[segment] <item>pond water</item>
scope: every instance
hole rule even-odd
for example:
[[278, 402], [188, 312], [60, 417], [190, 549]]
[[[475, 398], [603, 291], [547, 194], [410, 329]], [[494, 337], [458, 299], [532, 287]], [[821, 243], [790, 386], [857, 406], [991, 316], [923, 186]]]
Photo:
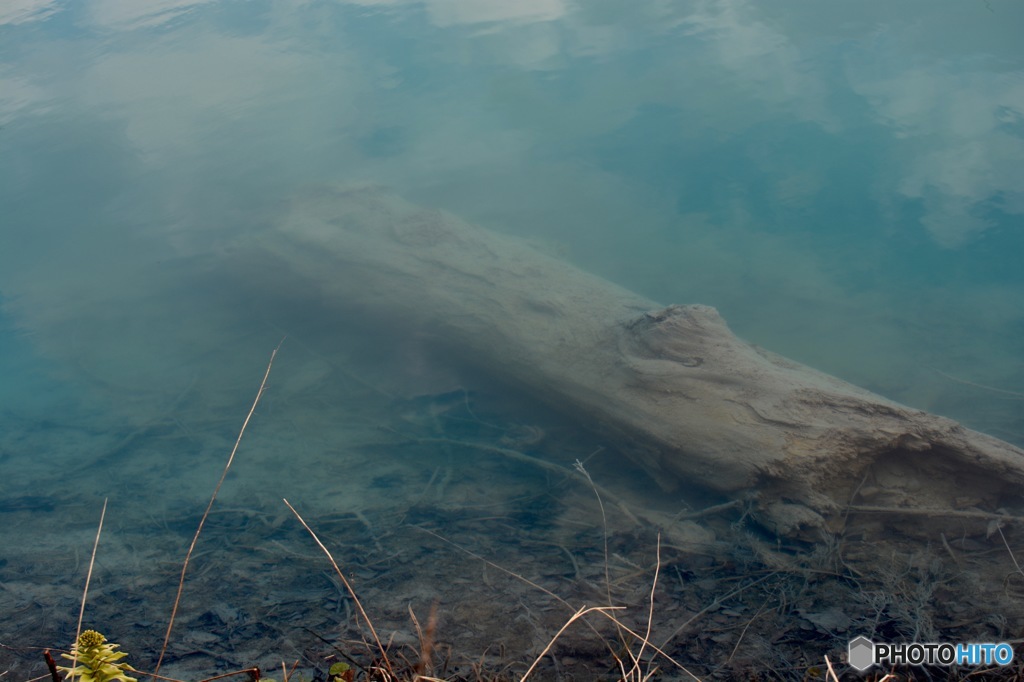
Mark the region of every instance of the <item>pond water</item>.
[[[872, 621], [890, 638], [947, 632], [914, 609], [938, 598], [941, 570], [927, 561], [894, 562], [893, 579], [849, 607], [850, 576], [806, 588], [735, 540], [739, 514], [709, 523], [720, 549], [656, 557], [657, 528], [615, 510], [642, 503], [665, 518], [718, 500], [653, 493], [643, 472], [606, 453], [601, 437], [499, 384], [433, 358], [413, 330], [369, 330], [351, 316], [326, 314], [323, 292], [296, 297], [293, 278], [272, 268], [239, 273], [234, 246], [289, 219], [297, 197], [317, 187], [381, 187], [419, 206], [444, 210], [473, 225], [528, 240], [541, 251], [655, 301], [714, 305], [741, 338], [902, 403], [948, 417], [1022, 447], [1024, 436], [1024, 5], [1010, 0], [822, 2], [729, 0], [310, 0], [291, 2], [224, 0], [6, 0], [0, 6], [0, 477], [2, 645], [66, 647], [73, 640], [84, 578], [103, 499], [110, 500], [85, 620], [125, 646], [140, 669], [155, 666], [186, 548], [258, 389], [271, 352], [284, 338], [270, 378], [201, 540], [168, 651], [172, 674], [208, 676], [232, 668], [297, 661], [306, 676], [323, 676], [338, 648], [369, 660], [352, 603], [323, 555], [280, 500], [286, 496], [331, 540], [379, 628], [411, 651], [421, 648], [407, 606], [424, 626], [437, 604], [436, 641], [452, 660], [445, 675], [472, 680], [473, 660], [496, 679], [517, 678], [580, 603], [622, 602], [643, 629], [654, 567], [662, 568], [654, 641], [701, 677], [768, 670], [796, 680]], [[616, 674], [610, 649], [582, 631], [541, 668], [550, 680]], [[35, 652], [0, 650], [0, 671], [22, 680], [45, 672]], [[615, 498], [602, 519], [593, 491], [568, 475], [576, 459]], [[926, 586], [911, 603], [892, 596], [909, 574]], [[701, 609], [739, 588], [732, 612]], [[559, 604], [501, 569], [540, 584], [572, 605]], [[557, 471], [509, 452], [559, 464]]]

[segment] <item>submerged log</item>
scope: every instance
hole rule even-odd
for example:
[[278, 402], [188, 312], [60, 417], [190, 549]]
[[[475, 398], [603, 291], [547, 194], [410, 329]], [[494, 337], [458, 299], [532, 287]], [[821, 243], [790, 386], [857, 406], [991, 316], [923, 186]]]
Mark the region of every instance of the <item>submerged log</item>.
[[429, 334], [463, 361], [516, 386], [609, 438], [663, 488], [700, 485], [748, 501], [757, 519], [781, 536], [810, 538], [825, 530], [838, 531], [853, 517], [910, 520], [902, 526], [924, 534], [955, 522], [956, 534], [992, 533], [993, 524], [1016, 522], [1024, 477], [1024, 452], [1010, 444], [966, 428], [949, 419], [912, 409], [737, 339], [714, 308], [701, 305], [663, 306], [538, 251], [523, 241], [476, 227], [445, 213], [416, 207], [380, 189], [320, 189], [297, 200], [284, 224], [246, 237], [232, 246], [240, 262], [279, 273], [308, 295], [317, 291], [328, 304], [399, 333]]

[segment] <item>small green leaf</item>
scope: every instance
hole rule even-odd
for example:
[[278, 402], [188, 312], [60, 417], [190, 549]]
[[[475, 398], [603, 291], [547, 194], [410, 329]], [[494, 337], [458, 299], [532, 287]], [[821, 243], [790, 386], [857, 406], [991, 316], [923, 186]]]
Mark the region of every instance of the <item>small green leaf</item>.
[[329, 672], [330, 676], [337, 676], [342, 674], [350, 670], [349, 664], [342, 662], [337, 662], [330, 667]]

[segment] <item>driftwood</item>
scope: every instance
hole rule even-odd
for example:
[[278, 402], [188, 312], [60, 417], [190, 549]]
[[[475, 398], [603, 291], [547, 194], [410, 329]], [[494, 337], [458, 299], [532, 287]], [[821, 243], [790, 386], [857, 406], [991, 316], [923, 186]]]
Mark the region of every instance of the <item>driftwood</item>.
[[812, 538], [823, 529], [838, 531], [856, 515], [865, 529], [899, 523], [907, 532], [982, 534], [1017, 520], [1024, 477], [1024, 452], [1008, 443], [968, 429], [951, 420], [909, 408], [739, 340], [713, 308], [700, 305], [662, 306], [542, 253], [525, 242], [470, 225], [450, 215], [413, 206], [383, 191], [320, 189], [297, 200], [284, 225], [248, 236], [231, 246], [239, 267], [274, 273], [275, 286], [295, 286], [306, 297], [319, 293], [325, 304], [398, 333], [429, 335], [459, 360], [521, 388], [616, 442], [621, 452], [642, 466], [661, 487], [702, 486], [750, 503], [753, 515], [781, 536]]

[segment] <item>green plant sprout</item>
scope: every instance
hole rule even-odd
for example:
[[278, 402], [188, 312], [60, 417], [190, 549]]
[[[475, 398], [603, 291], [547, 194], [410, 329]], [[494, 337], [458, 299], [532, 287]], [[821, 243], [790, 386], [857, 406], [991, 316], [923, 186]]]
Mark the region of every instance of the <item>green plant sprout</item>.
[[107, 642], [107, 638], [97, 631], [91, 629], [82, 632], [72, 649], [71, 653], [62, 653], [61, 657], [72, 661], [72, 667], [58, 666], [58, 670], [65, 674], [65, 682], [138, 682], [137, 678], [131, 677], [126, 673], [136, 671], [129, 664], [120, 661], [129, 654], [117, 651], [119, 645]]
[[347, 663], [341, 662], [336, 662], [330, 667], [329, 672], [331, 676], [331, 682], [353, 682], [355, 672]]

